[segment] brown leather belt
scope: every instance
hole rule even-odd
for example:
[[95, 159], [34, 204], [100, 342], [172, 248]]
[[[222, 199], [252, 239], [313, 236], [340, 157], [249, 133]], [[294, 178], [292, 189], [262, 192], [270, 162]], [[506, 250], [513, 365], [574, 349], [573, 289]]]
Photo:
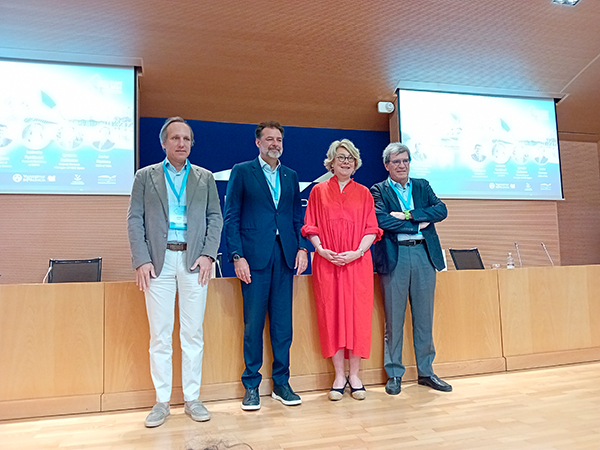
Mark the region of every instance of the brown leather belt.
[[398, 241], [398, 245], [405, 246], [415, 246], [424, 243], [424, 239], [419, 239], [421, 240], [400, 240]]
[[185, 243], [168, 243], [167, 245], [167, 249], [173, 251], [186, 251], [187, 249], [187, 244]]

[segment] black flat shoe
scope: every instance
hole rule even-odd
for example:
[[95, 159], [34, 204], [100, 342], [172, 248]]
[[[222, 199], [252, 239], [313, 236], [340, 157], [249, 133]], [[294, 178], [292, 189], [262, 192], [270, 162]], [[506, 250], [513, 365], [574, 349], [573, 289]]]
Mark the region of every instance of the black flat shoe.
[[354, 388], [350, 383], [348, 378], [347, 380], [347, 385], [349, 385], [351, 390], [351, 394], [354, 399], [359, 400], [364, 400], [366, 397], [366, 390], [363, 384], [360, 388]]
[[345, 390], [345, 386], [341, 388], [336, 388], [332, 387], [329, 392], [328, 395], [329, 400], [334, 401], [338, 401], [342, 399]]

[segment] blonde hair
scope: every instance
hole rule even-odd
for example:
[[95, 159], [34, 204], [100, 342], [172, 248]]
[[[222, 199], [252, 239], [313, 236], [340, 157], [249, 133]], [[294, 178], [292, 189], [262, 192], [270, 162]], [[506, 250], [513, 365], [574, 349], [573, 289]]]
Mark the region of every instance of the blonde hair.
[[355, 166], [354, 173], [362, 165], [362, 161], [360, 157], [360, 153], [358, 148], [348, 139], [343, 139], [334, 141], [330, 146], [327, 152], [326, 159], [324, 160], [324, 164], [328, 171], [333, 172], [332, 164], [337, 154], [338, 148], [343, 148], [349, 152], [351, 156], [355, 158]]

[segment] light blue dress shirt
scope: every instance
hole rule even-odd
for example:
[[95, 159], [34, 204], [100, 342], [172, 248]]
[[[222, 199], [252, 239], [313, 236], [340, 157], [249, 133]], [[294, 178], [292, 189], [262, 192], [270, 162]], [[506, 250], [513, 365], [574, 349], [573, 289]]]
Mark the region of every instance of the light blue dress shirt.
[[[167, 178], [170, 177], [177, 192], [181, 190], [183, 179], [189, 162], [188, 159], [182, 169], [178, 172], [168, 160], [168, 158], [165, 158], [165, 163], [168, 173], [165, 173], [165, 180], [167, 191], [167, 196], [169, 207], [169, 215], [171, 216], [174, 212], [173, 208], [179, 205], [187, 206], [186, 189], [183, 189], [179, 202], [171, 187]], [[185, 243], [187, 236], [187, 230], [175, 229], [169, 228], [168, 233], [168, 243]], [[187, 210], [186, 208], [185, 217], [185, 223], [187, 223]]]
[[[411, 212], [414, 208], [414, 202], [411, 194], [410, 198], [408, 194], [412, 192], [411, 186], [412, 186], [410, 178], [404, 187], [401, 184], [394, 181], [389, 177], [388, 178], [389, 183], [395, 188], [394, 191], [399, 198], [399, 202], [401, 206], [407, 205]], [[397, 233], [398, 240], [419, 240], [424, 238], [420, 231], [415, 234], [411, 234]]]

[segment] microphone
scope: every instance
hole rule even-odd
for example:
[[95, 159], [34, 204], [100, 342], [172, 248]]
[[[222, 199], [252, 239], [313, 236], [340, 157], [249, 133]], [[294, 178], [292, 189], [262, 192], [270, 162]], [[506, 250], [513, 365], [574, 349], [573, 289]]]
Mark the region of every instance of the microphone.
[[523, 267], [520, 253], [519, 249], [518, 242], [515, 242], [515, 246], [519, 261], [520, 268], [522, 268]]
[[49, 266], [48, 271], [47, 270], [46, 274], [43, 279], [42, 283], [46, 283], [48, 279], [50, 273], [52, 269], [52, 266]]
[[541, 245], [545, 251], [546, 254], [552, 265], [553, 267], [554, 265], [553, 261], [544, 243], [542, 242], [541, 241]]

